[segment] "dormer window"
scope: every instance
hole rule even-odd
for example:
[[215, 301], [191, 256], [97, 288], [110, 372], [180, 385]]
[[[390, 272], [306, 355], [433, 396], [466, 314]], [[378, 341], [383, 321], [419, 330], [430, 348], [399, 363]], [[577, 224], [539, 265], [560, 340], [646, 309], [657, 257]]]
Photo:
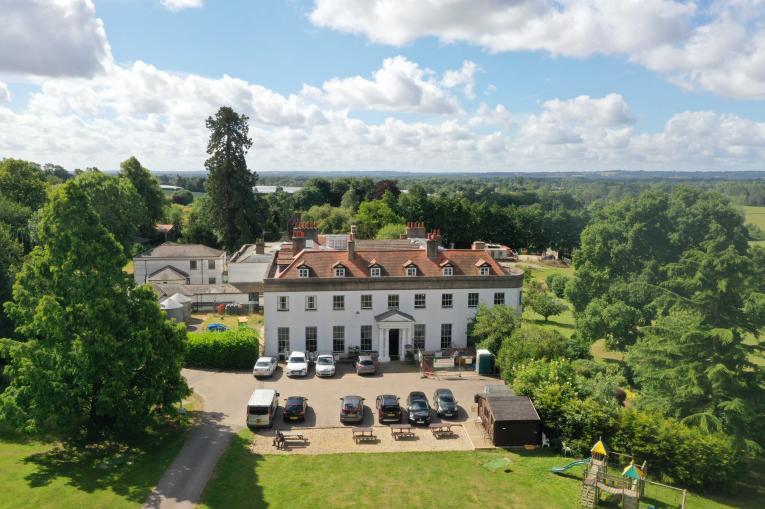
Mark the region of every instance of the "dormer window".
[[370, 269], [370, 276], [373, 277], [381, 277], [381, 269], [379, 266], [375, 266]]
[[442, 268], [442, 272], [443, 276], [453, 276], [453, 267], [451, 266], [446, 266]]
[[417, 268], [414, 266], [410, 266], [406, 268], [406, 275], [409, 277], [417, 276]]
[[345, 277], [346, 273], [346, 269], [342, 266], [335, 267], [333, 276], [338, 277]]
[[299, 278], [306, 278], [310, 277], [310, 269], [304, 266], [299, 268], [298, 272]]
[[490, 268], [488, 265], [484, 265], [480, 267], [479, 268], [479, 275], [482, 276], [489, 276], [490, 274]]

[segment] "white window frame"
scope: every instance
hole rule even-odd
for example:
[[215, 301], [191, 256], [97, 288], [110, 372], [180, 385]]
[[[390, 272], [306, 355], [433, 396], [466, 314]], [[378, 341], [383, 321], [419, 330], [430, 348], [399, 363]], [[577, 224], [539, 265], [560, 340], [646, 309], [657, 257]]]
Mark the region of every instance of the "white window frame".
[[[316, 326], [305, 326], [305, 348], [306, 352], [314, 352], [318, 351], [318, 331]], [[309, 346], [309, 342], [313, 342], [313, 349]]]
[[289, 327], [277, 327], [277, 347], [279, 353], [284, 353], [290, 351], [290, 331]]
[[413, 332], [413, 345], [415, 350], [419, 349], [423, 350], [425, 349], [426, 331], [426, 324], [415, 324]]
[[472, 293], [468, 293], [468, 307], [471, 308], [476, 308], [479, 306], [480, 298], [480, 294], [477, 292], [470, 292]]
[[[360, 295], [360, 309], [364, 310], [368, 310], [373, 309], [373, 295], [371, 294], [364, 294]], [[368, 303], [365, 303], [365, 298], [368, 298]]]
[[299, 267], [298, 272], [299, 278], [309, 278], [310, 276], [310, 270], [306, 267]]
[[495, 292], [494, 295], [494, 300], [493, 298], [494, 305], [505, 305], [506, 299], [506, 297], [505, 292]]
[[[345, 352], [345, 327], [341, 325], [339, 326], [333, 326], [332, 349], [333, 353], [338, 353]], [[336, 349], [336, 341], [342, 341], [342, 349]]]
[[489, 276], [490, 274], [490, 267], [487, 265], [483, 265], [479, 267], [479, 275], [482, 276]]
[[335, 311], [340, 311], [345, 310], [345, 295], [334, 295], [332, 296], [333, 308], [331, 308]]
[[317, 296], [315, 295], [306, 295], [305, 298], [305, 310], [308, 311], [316, 311], [317, 309]]
[[345, 277], [346, 273], [346, 271], [345, 267], [335, 267], [334, 272], [334, 277]]
[[[400, 298], [399, 294], [388, 294], [387, 299], [388, 309], [398, 309], [400, 306]], [[391, 305], [392, 298], [395, 298], [396, 305], [394, 306]]]
[[381, 277], [381, 268], [377, 266], [373, 266], [375, 267], [371, 267], [370, 272], [370, 276], [373, 277]]
[[[446, 324], [441, 324], [440, 350], [444, 350], [452, 348], [453, 338], [453, 328], [451, 323]], [[446, 346], [445, 345], [445, 340], [447, 341]]]
[[408, 277], [412, 277], [417, 276], [417, 267], [411, 266], [410, 266], [406, 268], [406, 276]]
[[277, 299], [277, 311], [289, 311], [289, 296], [278, 296]]
[[425, 309], [426, 307], [426, 294], [422, 293], [420, 294], [415, 294], [414, 297], [414, 308], [417, 309]]
[[448, 309], [453, 308], [454, 298], [453, 294], [451, 293], [443, 293], [441, 297], [441, 307], [445, 309]]
[[445, 266], [444, 268], [443, 266], [442, 272], [443, 276], [453, 276], [453, 267], [451, 266]]
[[360, 350], [365, 351], [372, 351], [372, 325], [360, 325]]

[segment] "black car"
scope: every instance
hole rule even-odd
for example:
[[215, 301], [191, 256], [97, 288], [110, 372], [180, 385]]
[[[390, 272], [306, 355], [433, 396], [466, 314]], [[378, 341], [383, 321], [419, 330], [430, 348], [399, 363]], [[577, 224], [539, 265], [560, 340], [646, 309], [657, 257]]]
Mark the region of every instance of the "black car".
[[351, 422], [358, 423], [363, 421], [364, 415], [364, 398], [354, 395], [349, 395], [341, 398], [341, 407], [340, 420], [342, 423]]
[[426, 396], [423, 392], [415, 391], [409, 394], [407, 401], [408, 420], [410, 424], [421, 424], [428, 425], [431, 421], [431, 409]]
[[285, 422], [296, 421], [304, 421], [307, 407], [307, 398], [300, 396], [291, 396], [286, 399], [284, 404], [283, 419]]
[[437, 416], [445, 418], [455, 418], [458, 414], [458, 405], [451, 390], [443, 388], [440, 388], [435, 391], [433, 398], [433, 405]]
[[400, 423], [402, 412], [399, 403], [399, 398], [394, 395], [387, 394], [377, 396], [376, 401], [376, 406], [378, 414], [379, 423], [391, 422]]

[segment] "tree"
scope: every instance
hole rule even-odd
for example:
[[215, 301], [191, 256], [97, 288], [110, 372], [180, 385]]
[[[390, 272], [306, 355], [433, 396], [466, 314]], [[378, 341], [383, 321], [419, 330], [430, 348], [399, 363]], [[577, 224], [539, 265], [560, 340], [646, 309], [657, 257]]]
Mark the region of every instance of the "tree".
[[565, 294], [566, 287], [571, 279], [563, 274], [553, 272], [546, 277], [546, 282], [549, 290], [555, 294], [559, 298], [564, 298]]
[[498, 351], [497, 360], [503, 376], [509, 383], [512, 379], [513, 368], [531, 360], [544, 359], [549, 360], [566, 356], [567, 351], [566, 340], [558, 331], [542, 327], [527, 324], [523, 324], [515, 329], [509, 337], [504, 338]]
[[384, 179], [375, 183], [370, 196], [371, 200], [378, 200], [382, 199], [386, 192], [390, 192], [394, 198], [398, 198], [401, 193], [397, 181]]
[[212, 247], [216, 247], [220, 246], [218, 238], [215, 233], [213, 224], [214, 206], [209, 196], [202, 196], [194, 202], [187, 218], [187, 222], [182, 226], [182, 240], [187, 243], [194, 243], [203, 244]]
[[543, 317], [545, 322], [548, 321], [549, 316], [554, 316], [562, 313], [568, 309], [567, 305], [548, 292], [542, 291], [534, 290], [526, 293], [525, 304], [535, 312]]
[[0, 163], [0, 194], [8, 199], [16, 202], [34, 211], [38, 209], [44, 204], [46, 199], [47, 185], [43, 171], [37, 164], [17, 159], [2, 159]]
[[375, 238], [379, 240], [394, 239], [399, 239], [401, 235], [406, 233], [406, 224], [387, 224], [378, 230]]
[[72, 177], [73, 175], [69, 173], [66, 169], [59, 165], [50, 163], [43, 164], [43, 172], [46, 177], [51, 181], [57, 183], [64, 182]]
[[370, 239], [375, 237], [377, 233], [384, 225], [394, 223], [399, 223], [403, 222], [402, 218], [395, 213], [383, 200], [376, 200], [374, 201], [367, 201], [360, 204], [356, 219], [356, 224], [358, 228], [358, 232], [361, 238]]
[[143, 430], [156, 415], [172, 412], [175, 404], [189, 392], [180, 372], [184, 355], [185, 333], [183, 326], [174, 324], [159, 310], [153, 290], [147, 286], [136, 287], [131, 277], [122, 271], [127, 259], [120, 243], [103, 222], [92, 203], [92, 195], [74, 180], [56, 189], [49, 204], [41, 211], [39, 227], [42, 241], [27, 258], [13, 288], [13, 300], [5, 306], [15, 323], [17, 332], [23, 339], [12, 348], [12, 359], [9, 368], [10, 384], [0, 397], [0, 416], [21, 429], [53, 432], [67, 438], [85, 437], [95, 439], [114, 432]]
[[142, 222], [139, 226], [139, 230], [146, 236], [153, 236], [154, 232], [154, 228], [157, 223], [163, 216], [164, 210], [167, 205], [167, 200], [161, 188], [157, 179], [134, 157], [130, 158], [122, 162], [120, 166], [121, 170], [120, 174], [131, 182], [140, 197], [144, 207], [145, 216]]
[[506, 339], [511, 337], [513, 333], [520, 324], [520, 318], [516, 310], [511, 307], [498, 305], [490, 307], [480, 305], [475, 316], [468, 326], [468, 336], [477, 347], [487, 349], [496, 355], [499, 351], [501, 346]]
[[326, 233], [348, 233], [352, 219], [352, 212], [348, 209], [341, 207], [333, 207], [329, 204], [325, 204], [320, 206], [313, 206], [307, 211], [303, 213], [302, 220], [316, 223], [319, 231]]
[[171, 199], [172, 203], [182, 205], [190, 205], [194, 201], [194, 197], [191, 191], [180, 189], [182, 190], [177, 190], [172, 194]]
[[262, 233], [263, 225], [259, 217], [260, 207], [258, 198], [254, 191], [258, 176], [248, 170], [245, 157], [252, 143], [248, 135], [248, 116], [237, 114], [231, 107], [221, 107], [214, 117], [209, 117], [205, 123], [211, 134], [206, 152], [211, 156], [204, 162], [208, 173], [205, 188], [214, 206], [210, 218], [214, 231], [225, 249], [233, 251], [245, 243], [250, 242]]
[[[11, 297], [11, 290], [15, 275], [20, 266], [23, 254], [23, 248], [21, 244], [6, 225], [0, 222], [0, 306]], [[8, 337], [12, 332], [12, 326], [3, 310], [0, 308], [0, 337]]]

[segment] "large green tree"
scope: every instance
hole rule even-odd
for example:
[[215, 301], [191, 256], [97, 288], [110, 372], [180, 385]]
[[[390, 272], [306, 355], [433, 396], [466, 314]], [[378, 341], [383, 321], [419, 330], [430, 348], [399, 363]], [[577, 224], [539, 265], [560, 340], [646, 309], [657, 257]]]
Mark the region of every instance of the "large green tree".
[[169, 321], [159, 309], [153, 291], [147, 287], [138, 287], [122, 269], [127, 260], [123, 247], [98, 213], [91, 194], [75, 179], [56, 189], [49, 204], [41, 211], [39, 225], [41, 242], [27, 258], [13, 288], [13, 300], [5, 306], [23, 340], [14, 345], [9, 369], [10, 385], [0, 396], [0, 417], [24, 430], [46, 430], [69, 438], [84, 436], [94, 439], [110, 432], [142, 430], [157, 414], [167, 413], [189, 391], [181, 374], [185, 342], [185, 328]]
[[[11, 297], [11, 290], [15, 275], [22, 262], [23, 249], [21, 244], [6, 225], [0, 222], [0, 306]], [[0, 309], [0, 337], [9, 336], [12, 332], [12, 325], [8, 319], [3, 309]]]
[[211, 131], [207, 151], [210, 156], [204, 163], [209, 175], [204, 186], [214, 206], [214, 212], [211, 218], [215, 232], [224, 248], [232, 252], [246, 242], [251, 242], [262, 233], [263, 225], [262, 217], [263, 213], [254, 190], [257, 180], [257, 175], [247, 169], [246, 154], [253, 143], [248, 135], [248, 117], [239, 114], [229, 107], [221, 107], [215, 115], [207, 119], [206, 126]]
[[468, 335], [478, 347], [487, 349], [496, 355], [499, 351], [501, 346], [506, 339], [510, 338], [520, 323], [520, 316], [514, 307], [498, 305], [489, 307], [484, 305], [480, 305], [475, 316], [468, 325]]
[[120, 175], [128, 179], [132, 184], [143, 202], [145, 215], [139, 226], [139, 230], [143, 235], [150, 236], [154, 235], [154, 227], [156, 223], [162, 219], [165, 207], [167, 206], [167, 200], [163, 192], [160, 187], [158, 180], [134, 157], [130, 158], [122, 162], [120, 166], [121, 170]]
[[47, 186], [46, 177], [39, 165], [26, 161], [14, 159], [2, 159], [0, 163], [0, 195], [18, 203], [33, 210], [37, 210], [45, 203]]

